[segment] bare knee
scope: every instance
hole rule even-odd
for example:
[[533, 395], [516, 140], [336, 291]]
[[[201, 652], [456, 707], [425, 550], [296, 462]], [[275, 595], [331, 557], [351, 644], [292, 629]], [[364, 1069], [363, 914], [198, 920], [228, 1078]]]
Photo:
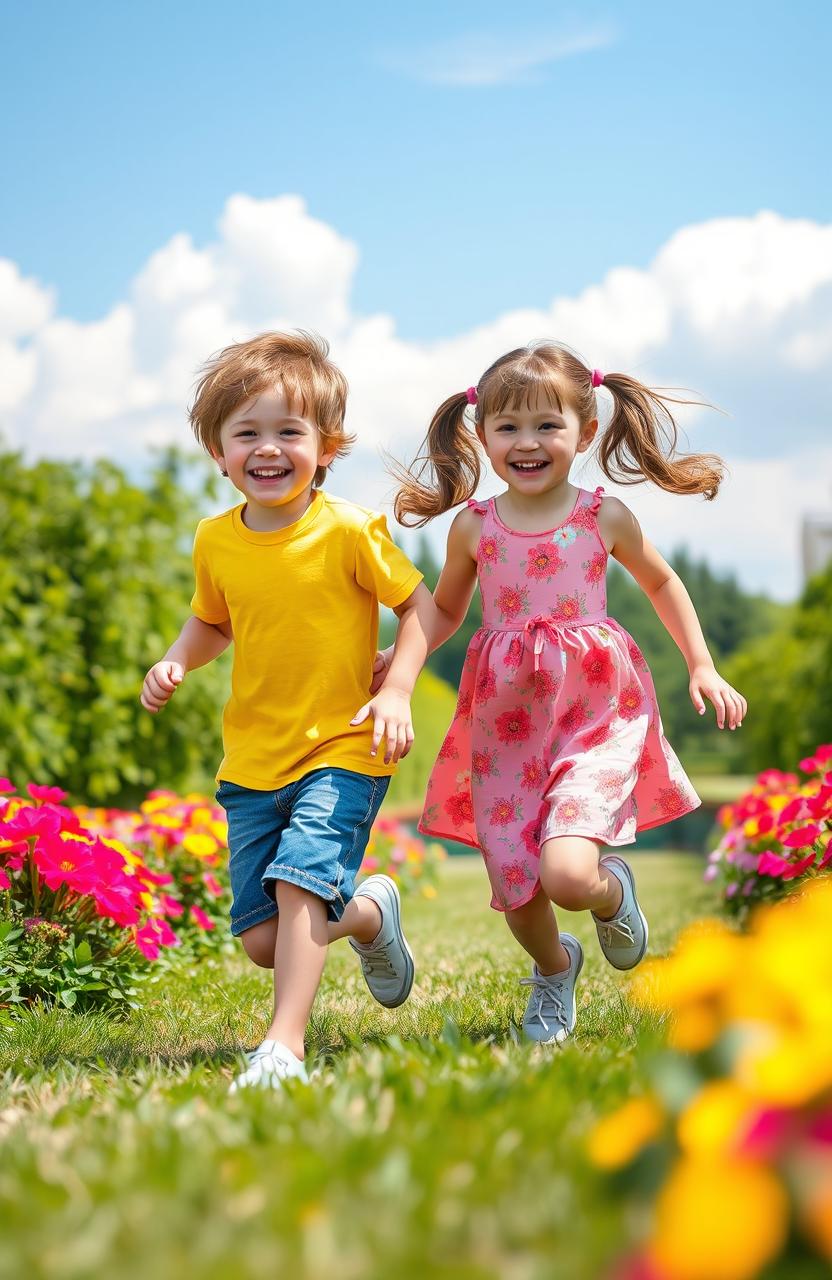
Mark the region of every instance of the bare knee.
[[548, 898], [558, 906], [566, 910], [577, 911], [586, 909], [594, 899], [598, 885], [598, 877], [597, 868], [567, 864], [560, 866], [541, 867], [541, 884]]
[[240, 936], [240, 940], [247, 955], [257, 966], [265, 968], [274, 968], [275, 944], [277, 928], [277, 917], [263, 922], [243, 932]]

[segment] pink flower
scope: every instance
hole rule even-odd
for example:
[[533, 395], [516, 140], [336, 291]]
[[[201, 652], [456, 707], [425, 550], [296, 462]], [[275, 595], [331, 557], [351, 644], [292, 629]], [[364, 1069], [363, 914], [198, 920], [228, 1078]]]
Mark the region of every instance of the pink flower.
[[10, 779], [4, 777], [0, 777], [0, 794], [8, 794], [13, 793], [17, 790]]
[[490, 776], [496, 772], [495, 767], [495, 762], [496, 752], [475, 750], [472, 754], [471, 768], [478, 781], [485, 777]]
[[42, 786], [31, 783], [27, 785], [27, 791], [32, 798], [39, 801], [60, 804], [67, 796], [68, 792], [56, 787]]
[[193, 904], [190, 909], [190, 914], [198, 926], [205, 931], [210, 931], [215, 928], [215, 924], [202, 909]]
[[11, 888], [11, 880], [3, 869], [0, 868], [0, 890], [6, 891]]
[[758, 868], [758, 874], [772, 876], [772, 877], [783, 876], [785, 872], [790, 869], [791, 863], [786, 859], [768, 850], [761, 853]]
[[519, 860], [515, 861], [504, 866], [501, 873], [504, 884], [509, 888], [518, 888], [523, 886], [526, 882], [532, 878], [528, 872], [524, 864]]
[[166, 916], [173, 918], [180, 918], [184, 913], [184, 905], [178, 900], [169, 895], [162, 895], [160, 898], [160, 904]]
[[496, 604], [503, 620], [515, 618], [528, 603], [528, 594], [525, 588], [519, 588], [503, 585], [498, 594]]
[[100, 876], [91, 856], [90, 846], [72, 842], [65, 842], [53, 837], [39, 840], [35, 848], [34, 862], [50, 890], [55, 891], [64, 883], [77, 894], [89, 894], [100, 884]]
[[517, 819], [520, 815], [519, 810], [520, 806], [514, 797], [496, 799], [489, 812], [489, 818], [492, 825], [506, 826]]
[[97, 911], [99, 915], [112, 919], [115, 923], [125, 926], [136, 924], [139, 917], [139, 913], [135, 904], [133, 894], [125, 885], [111, 886], [103, 886], [99, 885], [93, 891]]
[[223, 887], [213, 875], [209, 873], [204, 873], [202, 879], [208, 892], [215, 898], [222, 896], [223, 891]]
[[607, 559], [606, 552], [599, 551], [593, 555], [585, 566], [585, 581], [589, 584], [594, 584], [603, 580], [606, 571]]
[[793, 831], [783, 838], [781, 842], [786, 846], [790, 848], [801, 848], [813, 843], [821, 835], [822, 828], [816, 824], [812, 824]]
[[152, 925], [150, 922], [136, 930], [134, 937], [136, 947], [146, 959], [153, 960], [158, 958], [160, 947], [158, 937]]
[[553, 817], [558, 824], [569, 826], [588, 822], [591, 818], [589, 807], [582, 798], [574, 797], [568, 797], [555, 804], [553, 811]]
[[61, 827], [60, 817], [54, 810], [27, 806], [19, 810], [9, 822], [0, 822], [0, 839], [18, 840], [41, 836], [56, 836]]
[[521, 787], [533, 791], [541, 787], [548, 777], [548, 773], [544, 761], [536, 756], [522, 762], [522, 775], [520, 781]]

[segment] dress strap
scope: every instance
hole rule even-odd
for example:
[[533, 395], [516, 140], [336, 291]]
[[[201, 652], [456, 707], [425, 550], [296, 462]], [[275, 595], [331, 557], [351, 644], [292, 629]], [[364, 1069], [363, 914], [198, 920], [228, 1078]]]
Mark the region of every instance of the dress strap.
[[597, 515], [602, 503], [604, 492], [603, 486], [598, 486], [593, 493], [589, 504], [589, 508], [592, 513]]
[[474, 510], [477, 514], [486, 515], [488, 507], [486, 502], [483, 502], [473, 498], [472, 498], [467, 501], [467, 508]]

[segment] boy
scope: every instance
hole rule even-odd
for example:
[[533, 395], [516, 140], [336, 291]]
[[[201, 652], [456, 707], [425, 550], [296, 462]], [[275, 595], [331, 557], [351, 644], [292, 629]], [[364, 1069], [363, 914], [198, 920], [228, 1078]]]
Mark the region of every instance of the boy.
[[[162, 708], [188, 671], [214, 659], [234, 639], [235, 649], [231, 696], [223, 715], [224, 758], [217, 775], [217, 798], [226, 810], [229, 828], [232, 929], [255, 964], [275, 969], [274, 1014], [265, 1038], [231, 1089], [263, 1084], [277, 1087], [290, 1076], [305, 1079], [304, 1035], [330, 942], [346, 936], [358, 954], [371, 994], [388, 1008], [401, 1004], [410, 993], [415, 966], [401, 927], [399, 895], [393, 880], [376, 874], [354, 887], [368, 835], [398, 761], [408, 753], [413, 739], [409, 697], [425, 658], [433, 605], [419, 573], [390, 539], [384, 518], [319, 490], [331, 462], [348, 451], [354, 439], [343, 432], [347, 382], [328, 357], [328, 345], [315, 335], [268, 333], [224, 349], [204, 370], [190, 415], [195, 434], [244, 497], [244, 504], [199, 524], [193, 548], [196, 584], [190, 617], [169, 652], [147, 673], [140, 701], [150, 713]], [[369, 701], [380, 601], [399, 617], [395, 653], [380, 688]]]

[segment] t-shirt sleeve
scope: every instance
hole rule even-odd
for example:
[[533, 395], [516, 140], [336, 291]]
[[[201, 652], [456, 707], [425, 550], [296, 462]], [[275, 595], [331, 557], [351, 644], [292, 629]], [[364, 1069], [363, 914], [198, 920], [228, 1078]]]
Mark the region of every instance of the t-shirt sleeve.
[[388, 531], [386, 520], [382, 514], [374, 513], [366, 521], [359, 534], [356, 550], [355, 576], [359, 585], [372, 594], [385, 606], [393, 608], [402, 603], [415, 589], [422, 580], [422, 575], [393, 541]]
[[193, 559], [195, 579], [195, 589], [191, 602], [192, 613], [201, 620], [213, 625], [225, 622], [229, 619], [229, 613], [224, 596], [212, 578], [203, 527], [199, 525], [196, 532], [193, 549]]

